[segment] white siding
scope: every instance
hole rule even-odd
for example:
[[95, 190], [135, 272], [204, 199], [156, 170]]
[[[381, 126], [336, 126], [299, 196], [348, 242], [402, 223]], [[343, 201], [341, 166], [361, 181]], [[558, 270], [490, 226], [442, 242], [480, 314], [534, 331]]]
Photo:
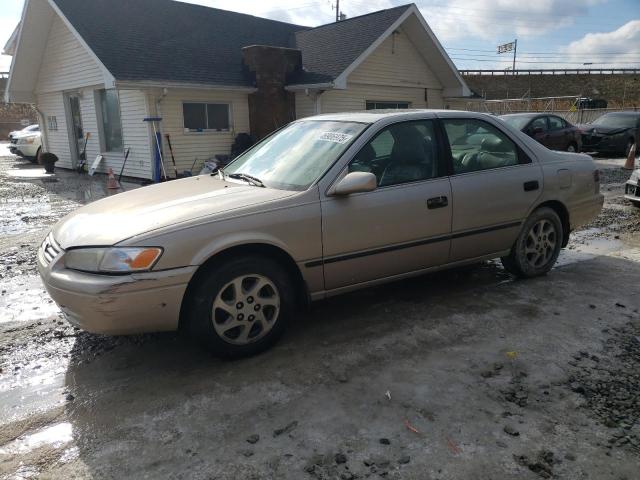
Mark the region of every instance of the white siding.
[[107, 173], [110, 167], [118, 176], [124, 160], [124, 148], [130, 147], [131, 151], [123, 176], [152, 179], [151, 158], [148, 125], [142, 121], [147, 116], [145, 96], [141, 91], [131, 90], [119, 90], [119, 94], [124, 147], [122, 151], [107, 152], [103, 151], [103, 142], [100, 141], [101, 137], [102, 121], [100, 117], [99, 100], [99, 89], [85, 89], [80, 102], [84, 133], [91, 133], [87, 146], [86, 163], [90, 166], [99, 153], [104, 157], [96, 172]]
[[[40, 94], [37, 98], [38, 107], [44, 116], [46, 133], [48, 145], [48, 151], [58, 156], [59, 160], [56, 166], [63, 168], [72, 168], [67, 122], [65, 114], [64, 101], [62, 92], [55, 92], [57, 93]], [[48, 125], [46, 120], [48, 116], [55, 116], [57, 123], [57, 130], [49, 130]]]
[[59, 16], [54, 15], [42, 63], [40, 67], [36, 92], [41, 93], [66, 90], [93, 85], [103, 84], [104, 78], [102, 71], [96, 62], [68, 29]]
[[307, 95], [305, 92], [295, 92], [295, 96], [296, 118], [302, 118], [314, 115], [315, 113], [315, 107], [314, 94]]
[[[169, 149], [164, 135], [169, 133], [179, 173], [190, 169], [195, 159], [199, 158], [193, 173], [200, 171], [205, 160], [210, 158], [217, 154], [229, 154], [236, 135], [240, 133], [250, 133], [249, 121], [248, 98], [247, 93], [217, 90], [190, 90], [170, 89], [168, 95], [161, 100], [159, 115], [163, 118], [162, 124], [164, 161], [168, 176], [173, 176], [173, 168]], [[185, 101], [219, 103], [229, 103], [231, 128], [230, 132], [221, 132], [185, 133], [184, 128], [182, 103]]]
[[429, 68], [426, 61], [403, 31], [399, 30], [397, 34], [392, 34], [386, 39], [349, 75], [348, 80], [354, 83], [384, 85], [413, 86], [433, 88], [441, 88], [443, 87]]
[[424, 88], [398, 87], [353, 84], [349, 83], [346, 90], [330, 90], [321, 95], [321, 109], [322, 113], [332, 113], [344, 111], [350, 111], [365, 110], [367, 100], [392, 101], [404, 101], [409, 102], [411, 108], [426, 108]]
[[123, 134], [123, 140], [124, 148], [130, 148], [129, 157], [123, 174], [127, 176], [152, 179], [153, 174], [152, 165], [153, 157], [151, 143], [152, 135], [150, 132], [149, 126], [143, 119], [149, 116], [145, 92], [138, 90], [120, 90], [119, 93]]

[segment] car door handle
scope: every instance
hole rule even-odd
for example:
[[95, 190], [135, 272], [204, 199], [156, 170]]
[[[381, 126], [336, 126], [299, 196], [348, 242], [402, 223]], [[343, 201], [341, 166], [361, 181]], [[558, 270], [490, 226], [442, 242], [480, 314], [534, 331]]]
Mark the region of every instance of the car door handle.
[[428, 209], [432, 209], [441, 208], [448, 206], [448, 198], [445, 196], [441, 196], [437, 197], [434, 197], [427, 200], [427, 205]]
[[538, 190], [539, 188], [539, 182], [536, 180], [532, 181], [528, 181], [524, 183], [524, 191], [531, 191]]

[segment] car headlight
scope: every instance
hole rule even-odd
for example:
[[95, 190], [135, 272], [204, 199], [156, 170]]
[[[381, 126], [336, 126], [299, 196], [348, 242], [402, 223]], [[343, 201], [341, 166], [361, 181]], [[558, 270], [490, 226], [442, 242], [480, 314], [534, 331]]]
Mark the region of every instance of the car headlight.
[[64, 258], [66, 268], [76, 270], [95, 273], [123, 273], [147, 271], [153, 267], [162, 253], [162, 249], [154, 247], [124, 247], [122, 248], [80, 248], [67, 251]]
[[20, 139], [19, 138], [19, 143], [22, 144], [32, 144], [35, 142], [36, 138], [35, 136], [31, 137], [24, 137]]

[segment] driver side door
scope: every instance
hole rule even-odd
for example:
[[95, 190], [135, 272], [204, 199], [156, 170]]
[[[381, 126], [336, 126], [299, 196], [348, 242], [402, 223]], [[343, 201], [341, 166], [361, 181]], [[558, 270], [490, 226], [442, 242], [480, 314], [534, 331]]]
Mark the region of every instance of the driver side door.
[[451, 225], [451, 187], [446, 172], [445, 160], [433, 119], [397, 123], [384, 128], [356, 154], [348, 167], [349, 171], [366, 171], [375, 173], [378, 187], [373, 191], [342, 196], [327, 196], [322, 201], [323, 262], [326, 290], [334, 290], [423, 269], [448, 262]]

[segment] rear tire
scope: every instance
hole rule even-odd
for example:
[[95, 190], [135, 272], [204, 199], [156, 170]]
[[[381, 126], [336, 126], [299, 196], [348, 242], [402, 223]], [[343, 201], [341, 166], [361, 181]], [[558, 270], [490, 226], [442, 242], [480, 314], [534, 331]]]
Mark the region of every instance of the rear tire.
[[204, 274], [191, 292], [187, 308], [186, 327], [193, 338], [217, 356], [227, 358], [235, 358], [254, 355], [271, 347], [283, 334], [295, 310], [295, 289], [287, 272], [277, 262], [264, 257], [252, 256], [232, 259], [211, 269]]
[[530, 278], [546, 274], [556, 262], [562, 245], [563, 235], [562, 223], [558, 215], [552, 208], [543, 207], [534, 211], [523, 224], [521, 232], [513, 246], [509, 255], [501, 258], [502, 264], [507, 271], [521, 278]]

